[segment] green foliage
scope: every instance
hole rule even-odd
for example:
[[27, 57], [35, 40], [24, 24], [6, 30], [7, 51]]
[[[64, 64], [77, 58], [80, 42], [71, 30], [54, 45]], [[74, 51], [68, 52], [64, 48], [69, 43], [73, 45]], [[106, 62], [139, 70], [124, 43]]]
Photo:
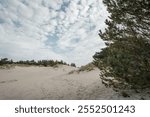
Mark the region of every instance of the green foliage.
[[0, 65], [13, 64], [17, 64], [30, 65], [36, 65], [40, 66], [41, 65], [46, 67], [49, 66], [53, 66], [51, 67], [58, 65], [56, 64], [69, 65], [67, 63], [62, 61], [61, 59], [61, 61], [57, 61], [56, 59], [56, 61], [52, 60], [41, 60], [37, 61], [33, 60], [28, 60], [24, 61], [22, 60], [15, 62], [14, 63], [12, 59], [10, 60], [7, 59], [9, 58], [2, 58], [0, 61]]
[[0, 61], [0, 65], [8, 64], [12, 64], [13, 62], [13, 60], [8, 60], [8, 58], [2, 58]]
[[150, 85], [150, 6], [150, 1], [146, 0], [132, 0], [134, 1], [128, 0], [104, 0], [104, 4], [108, 7], [107, 8], [111, 15], [109, 20], [106, 20], [107, 28], [104, 32], [100, 31], [99, 35], [105, 42], [106, 40], [106, 48], [102, 49], [102, 51], [97, 53], [93, 56], [94, 60], [94, 64], [99, 67], [100, 70], [102, 71], [100, 75], [103, 81], [109, 81], [109, 84], [116, 88], [116, 86], [118, 87], [120, 86], [115, 84], [115, 86], [112, 80], [108, 80], [108, 77], [113, 77], [116, 82], [117, 79], [118, 83], [119, 84], [123, 86], [120, 88], [125, 88], [126, 86], [132, 88], [142, 88], [149, 87]]
[[71, 63], [72, 68], [73, 67], [76, 67], [75, 63]]
[[78, 71], [80, 72], [83, 71], [90, 71], [94, 70], [95, 66], [94, 64], [90, 63], [84, 66], [81, 66]]

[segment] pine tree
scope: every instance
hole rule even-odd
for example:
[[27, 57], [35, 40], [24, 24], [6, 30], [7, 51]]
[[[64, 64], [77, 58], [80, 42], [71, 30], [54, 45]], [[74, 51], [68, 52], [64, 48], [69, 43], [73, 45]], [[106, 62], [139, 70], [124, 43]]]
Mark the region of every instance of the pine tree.
[[[108, 12], [110, 13], [110, 17], [105, 22], [108, 27], [105, 29], [105, 33], [100, 30], [99, 36], [106, 42], [107, 47], [105, 48], [100, 52], [95, 53], [94, 57], [95, 61], [94, 61], [96, 66], [97, 65], [101, 70], [102, 71], [100, 76], [101, 76], [103, 83], [108, 84], [106, 85], [111, 85], [116, 88], [118, 87], [120, 88], [124, 88], [128, 87], [133, 88], [142, 88], [150, 86], [150, 6], [150, 1], [148, 0], [103, 0], [104, 3], [107, 7]], [[109, 78], [109, 77], [114, 77], [110, 79]]]

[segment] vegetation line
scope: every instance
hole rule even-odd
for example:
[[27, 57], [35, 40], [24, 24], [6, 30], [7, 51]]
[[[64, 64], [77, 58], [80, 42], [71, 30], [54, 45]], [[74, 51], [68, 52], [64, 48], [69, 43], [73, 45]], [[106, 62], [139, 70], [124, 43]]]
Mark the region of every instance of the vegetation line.
[[57, 61], [51, 60], [37, 60], [39, 61], [32, 60], [28, 60], [24, 61], [22, 60], [15, 62], [11, 59], [10, 60], [7, 58], [1, 58], [0, 61], [0, 66], [10, 64], [14, 64], [19, 65], [17, 64], [30, 65], [43, 66], [47, 67], [48, 66], [53, 66], [51, 67], [58, 65], [58, 64], [62, 65], [66, 65], [76, 67], [75, 63], [68, 64], [65, 62], [61, 60], [62, 61], [55, 60]]

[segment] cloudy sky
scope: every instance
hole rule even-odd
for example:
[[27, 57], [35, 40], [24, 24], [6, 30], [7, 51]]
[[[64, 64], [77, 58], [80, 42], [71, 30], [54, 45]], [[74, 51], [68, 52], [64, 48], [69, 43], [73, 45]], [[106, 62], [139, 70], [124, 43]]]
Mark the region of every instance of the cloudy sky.
[[108, 15], [106, 9], [101, 0], [0, 0], [0, 57], [6, 57], [11, 58], [17, 60], [36, 59], [34, 60], [45, 59], [52, 59], [63, 60], [69, 63], [73, 62], [80, 66], [92, 61], [93, 59], [92, 57], [95, 52], [100, 50], [104, 45], [103, 41], [99, 38], [98, 34], [98, 30], [100, 29], [104, 30], [105, 26], [104, 22]]

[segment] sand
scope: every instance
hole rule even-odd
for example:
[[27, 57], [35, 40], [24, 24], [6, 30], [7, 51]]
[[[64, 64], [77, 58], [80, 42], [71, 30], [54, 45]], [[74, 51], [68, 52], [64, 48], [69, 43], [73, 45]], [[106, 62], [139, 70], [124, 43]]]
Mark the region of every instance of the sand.
[[150, 99], [150, 93], [149, 88], [146, 93], [146, 91], [142, 91], [142, 93], [137, 93], [129, 91], [130, 93], [130, 97], [126, 97], [126, 98], [122, 96], [118, 93], [114, 91], [110, 88], [106, 88], [101, 82], [99, 75], [100, 72], [98, 68], [94, 68], [94, 70], [90, 71], [85, 71], [77, 72], [79, 68], [72, 67], [70, 66], [60, 65], [56, 68], [51, 67], [23, 66], [16, 66], [10, 69], [0, 69], [0, 99], [3, 100], [100, 100], [100, 99], [104, 100], [108, 100], [113, 99], [113, 100], [124, 99]]
[[86, 71], [69, 73], [70, 72], [74, 70], [75, 70], [79, 69], [71, 66], [59, 65], [59, 67], [58, 68], [48, 67], [39, 67], [33, 66], [27, 67], [19, 66], [15, 66], [15, 68], [7, 69], [0, 69], [0, 99], [11, 100], [21, 99], [22, 100], [29, 100], [27, 99], [34, 100], [44, 100], [51, 99], [49, 100], [58, 99], [66, 100], [75, 99], [105, 99], [111, 99], [112, 94], [113, 96], [112, 90], [107, 88], [103, 85], [102, 85], [99, 77], [99, 73], [100, 71], [96, 68], [93, 70], [88, 72]]

